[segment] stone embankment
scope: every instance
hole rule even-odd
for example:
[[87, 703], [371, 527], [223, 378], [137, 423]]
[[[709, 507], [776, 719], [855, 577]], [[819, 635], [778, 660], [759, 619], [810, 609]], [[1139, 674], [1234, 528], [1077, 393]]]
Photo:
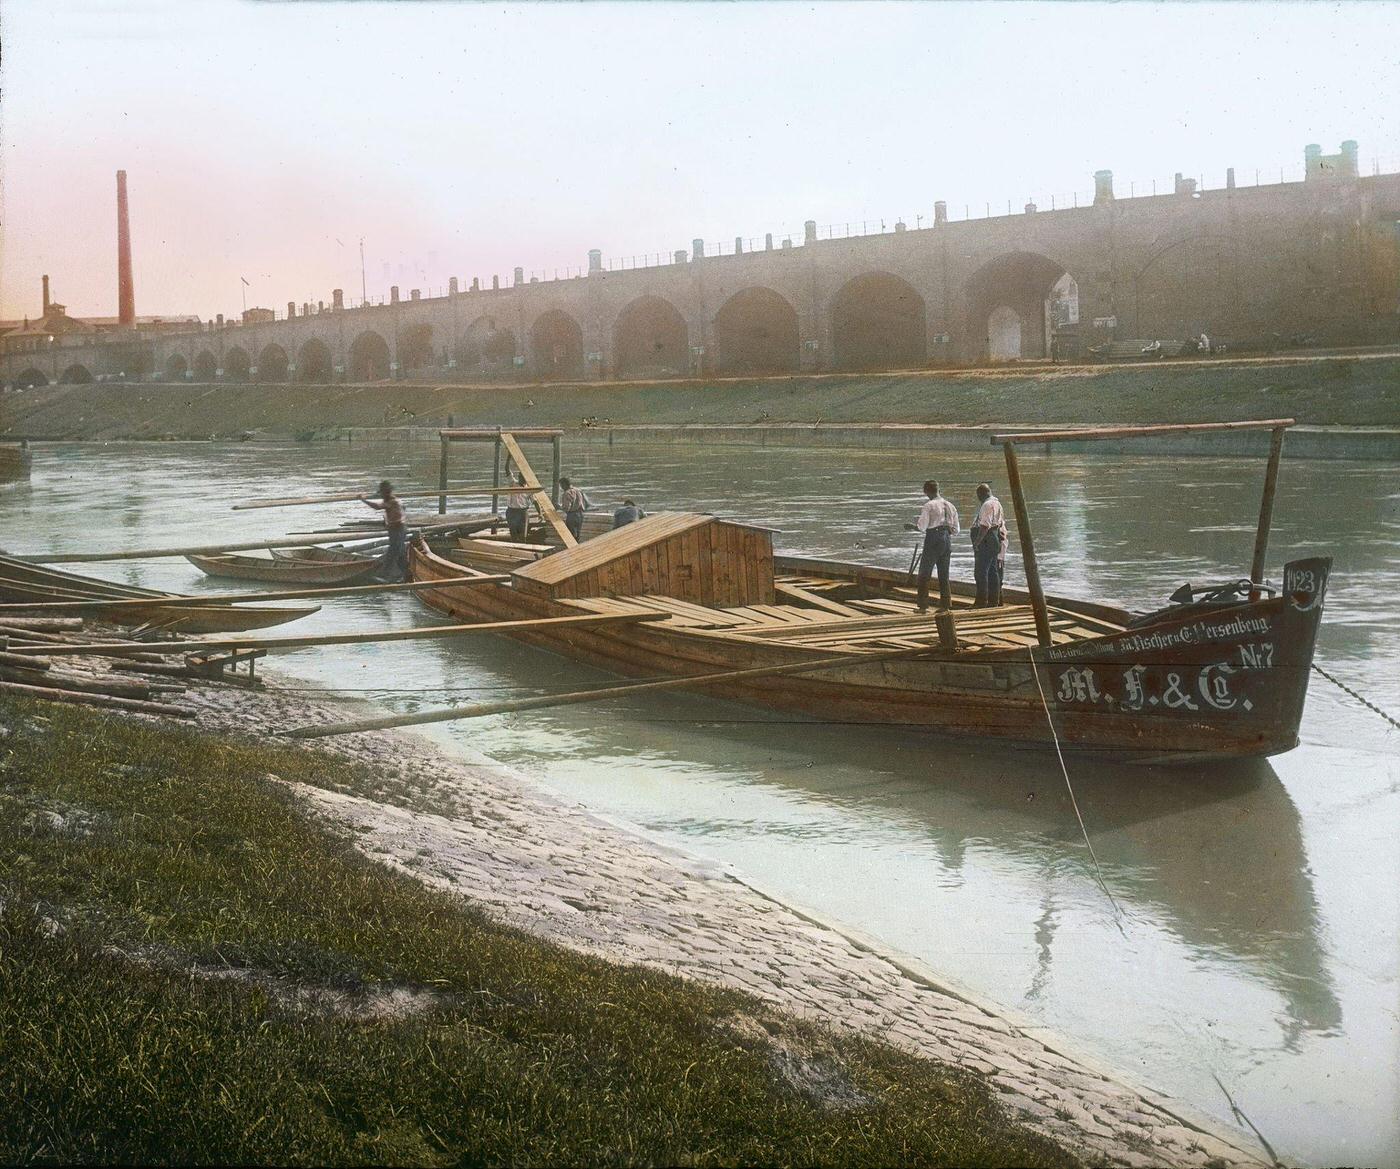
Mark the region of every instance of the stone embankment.
[[[501, 920], [541, 937], [616, 961], [640, 963], [747, 992], [822, 1025], [883, 1040], [918, 1055], [972, 1069], [988, 1078], [1006, 1107], [1092, 1164], [1135, 1166], [1266, 1165], [1255, 1140], [1127, 1082], [1034, 1027], [940, 985], [933, 975], [854, 933], [776, 901], [717, 866], [691, 858], [554, 798], [520, 774], [487, 758], [461, 762], [414, 734], [358, 734], [324, 742], [325, 748], [368, 765], [375, 777], [375, 790], [301, 787], [298, 794], [332, 822], [347, 827], [365, 853], [482, 906]], [[344, 706], [273, 688], [258, 693], [213, 685], [190, 693], [204, 726], [243, 735], [249, 727], [277, 728], [344, 717]]]
[[354, 385], [208, 385], [176, 384], [52, 386], [0, 395], [0, 438], [55, 440], [430, 437], [439, 426], [554, 426], [646, 442], [677, 435], [694, 440], [893, 447], [986, 440], [977, 427], [1224, 421], [1290, 416], [1314, 433], [1300, 449], [1319, 455], [1395, 458], [1400, 450], [1400, 353], [1367, 351], [1336, 355], [1166, 362], [1121, 366], [1073, 366], [650, 382], [464, 386], [401, 382]]

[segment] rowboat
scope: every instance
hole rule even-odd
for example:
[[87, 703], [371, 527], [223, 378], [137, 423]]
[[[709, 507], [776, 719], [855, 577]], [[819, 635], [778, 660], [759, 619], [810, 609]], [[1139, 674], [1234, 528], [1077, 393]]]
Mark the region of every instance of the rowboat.
[[[513, 633], [518, 640], [614, 673], [631, 677], [706, 678], [695, 690], [824, 720], [921, 729], [977, 739], [1047, 746], [1144, 762], [1190, 762], [1281, 753], [1295, 747], [1331, 563], [1325, 556], [1286, 563], [1278, 590], [1263, 582], [1263, 559], [1286, 420], [1259, 424], [1275, 431], [1250, 576], [1213, 589], [1178, 589], [1160, 609], [1141, 613], [1042, 593], [1014, 450], [1020, 442], [1057, 442], [1053, 434], [997, 436], [1006, 453], [1028, 588], [1003, 590], [1003, 606], [975, 609], [973, 587], [956, 581], [949, 610], [920, 613], [906, 574], [884, 568], [773, 554], [771, 530], [692, 513], [661, 513], [514, 568], [508, 584], [483, 587], [445, 586], [419, 595], [423, 603], [466, 622], [536, 619], [587, 613], [635, 617], [630, 623], [593, 627], [538, 627]], [[409, 551], [413, 580], [440, 580], [474, 573], [416, 542]], [[1159, 433], [1176, 428], [1117, 428], [1111, 433]], [[1079, 441], [1110, 432], [1079, 431]]]
[[348, 555], [347, 559], [296, 558], [285, 556], [262, 557], [226, 553], [214, 555], [188, 554], [185, 558], [208, 576], [258, 581], [280, 584], [322, 584], [327, 586], [355, 584], [371, 578], [378, 564], [378, 558]]
[[122, 585], [0, 556], [0, 602], [40, 604], [55, 601], [152, 599], [150, 606], [121, 606], [93, 611], [95, 616], [121, 625], [158, 627], [172, 632], [193, 633], [238, 632], [279, 625], [318, 612], [319, 605], [272, 606], [268, 605], [161, 605], [161, 599], [184, 599], [179, 595]]

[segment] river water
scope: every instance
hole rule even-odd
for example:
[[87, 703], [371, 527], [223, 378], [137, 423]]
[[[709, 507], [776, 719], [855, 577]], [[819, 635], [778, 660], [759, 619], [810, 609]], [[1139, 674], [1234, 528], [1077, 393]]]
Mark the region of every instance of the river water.
[[[1098, 883], [1053, 754], [803, 721], [675, 693], [427, 728], [444, 745], [465, 744], [522, 769], [549, 790], [728, 866], [777, 896], [847, 924], [1122, 1068], [1129, 1076], [1229, 1120], [1225, 1090], [1282, 1155], [1318, 1164], [1400, 1164], [1400, 736], [1375, 714], [1315, 675], [1298, 749], [1272, 760], [1195, 772], [1069, 761], [1070, 776], [1112, 900]], [[238, 499], [368, 488], [385, 473], [404, 484], [436, 482], [437, 445], [170, 444], [41, 445], [29, 483], [0, 487], [0, 544], [17, 553], [228, 542], [323, 529], [364, 510], [355, 504], [232, 513]], [[937, 476], [967, 519], [978, 479], [1005, 480], [997, 460], [978, 454], [565, 445], [566, 470], [603, 506], [630, 494], [648, 509], [702, 509], [777, 527], [779, 550], [906, 568], [921, 480]], [[1234, 579], [1247, 571], [1262, 468], [1259, 460], [1025, 456], [1023, 470], [1047, 590], [1140, 608], [1157, 607], [1180, 582]], [[1268, 564], [1275, 580], [1284, 559], [1318, 553], [1335, 555], [1317, 661], [1386, 710], [1400, 711], [1400, 489], [1390, 465], [1299, 460], [1284, 463]], [[474, 639], [311, 649], [277, 659], [309, 687], [333, 688], [395, 711], [595, 685], [603, 675], [508, 641]], [[435, 624], [439, 619], [404, 595], [338, 600], [288, 632]], [[219, 590], [182, 559], [92, 565], [94, 575], [181, 591]], [[453, 479], [483, 481], [482, 447], [457, 452]], [[953, 572], [970, 577], [970, 552], [958, 542]], [[1014, 540], [1007, 581], [1021, 583]]]

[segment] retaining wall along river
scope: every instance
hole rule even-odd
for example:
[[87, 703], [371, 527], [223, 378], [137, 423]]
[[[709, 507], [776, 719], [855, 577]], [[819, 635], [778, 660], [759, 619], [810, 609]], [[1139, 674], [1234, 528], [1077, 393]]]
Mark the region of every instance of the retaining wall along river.
[[[1311, 430], [1294, 434], [1291, 453], [1315, 457], [1396, 458], [1400, 451], [1400, 353], [1362, 353], [1337, 356], [1092, 366], [622, 383], [460, 386], [391, 382], [362, 385], [178, 384], [52, 386], [0, 395], [0, 437], [60, 440], [258, 438], [342, 438], [422, 430], [427, 438], [440, 426], [550, 426], [610, 433], [613, 439], [849, 447], [971, 449], [987, 442], [981, 428], [1195, 422], [1292, 416]], [[1252, 453], [1257, 439], [1223, 436], [1172, 446], [1172, 453]]]

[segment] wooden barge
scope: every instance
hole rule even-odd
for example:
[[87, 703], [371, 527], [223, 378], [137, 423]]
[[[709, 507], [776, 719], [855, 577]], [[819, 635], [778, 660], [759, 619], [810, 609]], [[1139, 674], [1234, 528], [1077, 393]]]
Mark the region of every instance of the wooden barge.
[[[1047, 745], [1144, 761], [1191, 761], [1277, 754], [1295, 747], [1331, 562], [1325, 556], [1290, 562], [1276, 593], [1262, 582], [1263, 561], [1286, 419], [1245, 425], [1275, 430], [1251, 575], [1198, 599], [1189, 588], [1147, 616], [1092, 602], [1045, 596], [1041, 591], [1014, 447], [1058, 441], [1059, 434], [1002, 435], [1029, 587], [1004, 590], [1002, 607], [974, 609], [972, 589], [956, 582], [951, 610], [920, 613], [905, 574], [874, 567], [774, 555], [771, 531], [706, 515], [664, 512], [544, 557], [524, 548], [507, 584], [483, 587], [451, 586], [418, 594], [423, 602], [466, 623], [553, 618], [586, 613], [634, 617], [633, 622], [601, 627], [544, 627], [512, 633], [521, 641], [627, 677], [705, 678], [695, 690], [829, 721], [918, 728], [987, 741]], [[413, 580], [429, 581], [502, 571], [503, 546], [478, 565], [466, 548], [445, 559], [418, 542], [409, 555]], [[1129, 428], [1133, 434], [1198, 428]], [[1099, 432], [1065, 432], [1079, 442]], [[803, 664], [837, 660], [806, 673]]]

